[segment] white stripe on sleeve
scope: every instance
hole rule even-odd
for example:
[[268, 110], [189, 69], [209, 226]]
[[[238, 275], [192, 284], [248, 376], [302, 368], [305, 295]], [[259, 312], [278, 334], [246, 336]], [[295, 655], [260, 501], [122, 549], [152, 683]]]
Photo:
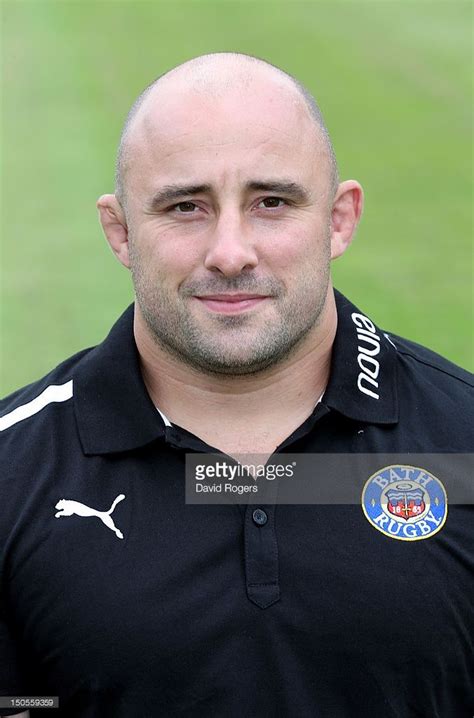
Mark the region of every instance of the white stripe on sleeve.
[[23, 420], [39, 412], [50, 403], [68, 401], [73, 395], [73, 380], [71, 380], [61, 385], [49, 385], [39, 396], [27, 403], [18, 407], [0, 418], [0, 432]]

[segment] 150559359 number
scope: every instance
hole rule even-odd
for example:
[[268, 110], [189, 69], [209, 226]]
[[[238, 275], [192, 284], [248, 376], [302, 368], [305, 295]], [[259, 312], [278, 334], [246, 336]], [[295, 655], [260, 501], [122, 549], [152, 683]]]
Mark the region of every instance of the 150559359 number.
[[32, 708], [59, 708], [59, 700], [57, 696], [0, 696], [0, 709], [5, 708], [16, 708], [24, 710]]

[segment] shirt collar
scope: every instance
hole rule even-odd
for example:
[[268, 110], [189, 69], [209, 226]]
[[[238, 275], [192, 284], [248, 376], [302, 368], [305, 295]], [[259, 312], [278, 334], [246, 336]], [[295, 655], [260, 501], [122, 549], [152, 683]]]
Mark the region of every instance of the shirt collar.
[[363, 313], [335, 289], [338, 324], [332, 351], [330, 378], [322, 400], [325, 405], [352, 419], [369, 423], [390, 424], [398, 422], [397, 367], [397, 350], [386, 334], [381, 330]]
[[[74, 405], [81, 443], [85, 454], [104, 454], [126, 451], [138, 448], [165, 436], [165, 422], [151, 400], [142, 378], [138, 352], [133, 335], [133, 304], [118, 320], [104, 341], [85, 355], [78, 364], [74, 376]], [[338, 325], [332, 352], [330, 378], [322, 400], [323, 404], [352, 419], [370, 423], [388, 424], [398, 422], [398, 405], [396, 387], [396, 349], [384, 334], [363, 314], [335, 289]]]
[[105, 454], [131, 450], [147, 444], [158, 438], [163, 437], [165, 432], [164, 422], [149, 396], [141, 375], [138, 352], [133, 334], [133, 321], [134, 309], [132, 304], [117, 321], [104, 341], [85, 355], [78, 365], [74, 377], [74, 403], [77, 423], [84, 454]]

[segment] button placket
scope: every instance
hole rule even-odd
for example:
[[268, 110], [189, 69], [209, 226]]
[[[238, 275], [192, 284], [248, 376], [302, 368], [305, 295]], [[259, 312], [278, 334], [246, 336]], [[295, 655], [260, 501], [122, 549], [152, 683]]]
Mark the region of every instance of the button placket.
[[247, 593], [249, 600], [261, 608], [266, 608], [278, 601], [280, 597], [278, 549], [275, 527], [275, 505], [267, 505], [258, 507], [246, 506], [244, 525], [245, 541], [245, 566]]

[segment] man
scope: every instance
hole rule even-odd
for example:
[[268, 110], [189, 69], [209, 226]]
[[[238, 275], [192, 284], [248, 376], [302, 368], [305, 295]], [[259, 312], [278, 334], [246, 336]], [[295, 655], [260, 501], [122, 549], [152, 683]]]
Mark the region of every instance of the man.
[[[2, 405], [1, 551], [1, 696], [58, 696], [60, 716], [213, 716], [358, 718], [458, 717], [472, 715], [473, 635], [472, 583], [474, 560], [471, 505], [446, 506], [458, 484], [432, 470], [432, 455], [462, 456], [472, 451], [472, 380], [466, 372], [420, 346], [385, 333], [331, 286], [330, 260], [342, 255], [352, 239], [362, 210], [362, 189], [355, 180], [339, 182], [332, 145], [315, 102], [292, 77], [265, 62], [239, 54], [223, 53], [196, 58], [174, 69], [144, 91], [128, 117], [119, 148], [116, 193], [98, 199], [101, 223], [114, 254], [132, 275], [137, 302], [118, 321], [103, 344], [72, 357], [40, 381], [8, 397]], [[312, 485], [325, 483], [325, 456], [349, 456], [358, 502], [234, 502], [197, 505], [185, 500], [185, 459], [214, 453], [235, 466], [241, 455], [259, 455], [262, 465], [294, 454], [313, 461]], [[379, 462], [374, 476], [359, 470], [364, 456], [408, 455], [425, 463]]]

